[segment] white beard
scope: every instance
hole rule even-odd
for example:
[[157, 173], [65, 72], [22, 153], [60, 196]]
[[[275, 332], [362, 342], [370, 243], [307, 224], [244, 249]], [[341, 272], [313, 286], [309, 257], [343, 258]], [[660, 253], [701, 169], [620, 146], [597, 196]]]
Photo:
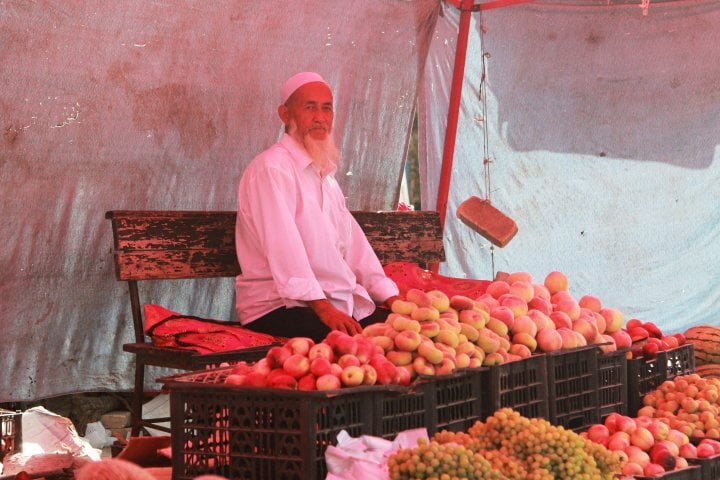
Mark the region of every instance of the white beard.
[[[336, 145], [332, 135], [329, 133], [323, 140], [317, 140], [308, 134], [302, 135], [302, 143], [308, 154], [312, 159], [315, 167], [322, 172], [326, 170], [337, 166], [340, 156], [340, 152]], [[290, 129], [288, 133], [291, 135], [297, 131], [297, 125], [293, 120], [290, 124]]]

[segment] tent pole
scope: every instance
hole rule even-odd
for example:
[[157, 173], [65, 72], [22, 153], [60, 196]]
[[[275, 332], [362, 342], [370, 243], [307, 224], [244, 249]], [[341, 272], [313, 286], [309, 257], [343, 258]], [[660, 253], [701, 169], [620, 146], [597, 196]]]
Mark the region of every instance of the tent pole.
[[[444, 229], [453, 159], [456, 140], [464, 74], [471, 16], [475, 0], [462, 0], [459, 7], [461, 11], [452, 82], [450, 96], [441, 170], [437, 198], [437, 204], [436, 209], [440, 215], [441, 226], [444, 232]], [[438, 264], [433, 264], [430, 269], [437, 272]]]

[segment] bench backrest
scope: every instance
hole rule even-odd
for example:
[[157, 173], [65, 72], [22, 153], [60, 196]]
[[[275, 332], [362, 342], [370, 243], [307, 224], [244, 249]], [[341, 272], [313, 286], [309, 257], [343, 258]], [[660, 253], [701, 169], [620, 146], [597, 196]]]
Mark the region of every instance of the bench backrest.
[[[117, 280], [179, 279], [188, 278], [232, 277], [240, 273], [235, 248], [235, 225], [236, 213], [231, 211], [108, 211], [105, 217], [111, 220], [114, 240], [114, 256]], [[439, 213], [430, 211], [400, 211], [378, 212], [357, 211], [353, 213], [383, 265], [402, 260], [424, 265], [445, 260]]]

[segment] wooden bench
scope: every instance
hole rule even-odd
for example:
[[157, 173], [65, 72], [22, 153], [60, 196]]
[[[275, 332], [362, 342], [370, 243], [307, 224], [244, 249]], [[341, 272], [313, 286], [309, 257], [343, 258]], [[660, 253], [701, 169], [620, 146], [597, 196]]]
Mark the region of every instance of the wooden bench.
[[[235, 211], [137, 211], [117, 210], [107, 212], [105, 217], [111, 221], [114, 243], [114, 259], [117, 280], [127, 282], [135, 341], [122, 348], [135, 355], [135, 372], [133, 398], [131, 407], [132, 421], [131, 435], [136, 436], [147, 427], [169, 432], [168, 428], [158, 424], [168, 422], [170, 418], [142, 418], [142, 411], [146, 365], [186, 370], [197, 370], [225, 362], [254, 361], [264, 356], [268, 347], [260, 347], [209, 354], [199, 354], [191, 351], [152, 346], [144, 330], [143, 309], [138, 282], [171, 279], [195, 279], [237, 276], [240, 272], [235, 249]], [[438, 212], [422, 211], [400, 211], [378, 212], [357, 211], [353, 213], [383, 265], [398, 261], [414, 262], [424, 267], [445, 260], [440, 220]]]

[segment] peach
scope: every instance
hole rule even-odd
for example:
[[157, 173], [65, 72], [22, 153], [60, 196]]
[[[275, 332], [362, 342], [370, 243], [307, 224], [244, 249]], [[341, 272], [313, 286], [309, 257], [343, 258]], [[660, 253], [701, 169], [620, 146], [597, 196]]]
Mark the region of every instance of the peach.
[[468, 368], [470, 365], [471, 357], [466, 353], [461, 352], [457, 354], [455, 358], [456, 368]]
[[418, 350], [418, 355], [423, 357], [432, 364], [439, 364], [445, 356], [442, 351], [429, 342], [424, 342], [419, 345]]
[[577, 347], [582, 347], [587, 345], [588, 343], [584, 336], [579, 332], [572, 330], [571, 329], [571, 334], [575, 336], [576, 338]]
[[363, 370], [363, 384], [368, 385], [375, 385], [377, 382], [377, 372], [375, 368], [368, 363], [360, 365]]
[[445, 317], [440, 317], [437, 321], [440, 326], [440, 330], [449, 330], [457, 334], [459, 334], [461, 330], [460, 324], [459, 320], [454, 319]]
[[572, 319], [564, 312], [558, 311], [554, 311], [549, 314], [550, 319], [554, 322], [556, 329], [563, 328], [572, 329]]
[[553, 310], [553, 306], [549, 300], [541, 297], [536, 296], [531, 299], [528, 303], [528, 308], [537, 310], [547, 315], [551, 314]]
[[362, 335], [369, 337], [381, 336], [385, 335], [388, 328], [391, 328], [391, 325], [384, 323], [374, 323], [367, 326], [363, 328]]
[[387, 352], [394, 348], [394, 338], [389, 337], [385, 335], [371, 337], [373, 344], [382, 348], [384, 352]]
[[489, 318], [495, 318], [501, 321], [506, 324], [508, 328], [513, 328], [515, 316], [513, 312], [509, 307], [505, 306], [499, 306], [490, 310]]
[[561, 335], [555, 328], [544, 328], [537, 331], [536, 338], [538, 347], [544, 352], [553, 352], [561, 349], [563, 345], [563, 340]]
[[352, 365], [359, 366], [361, 363], [357, 356], [352, 354], [343, 354], [338, 358], [337, 363], [339, 365], [344, 369], [346, 367]]
[[607, 448], [611, 450], [616, 451], [620, 450], [625, 451], [630, 445], [630, 436], [627, 432], [621, 431], [617, 431], [611, 434], [608, 439]]
[[567, 299], [563, 298], [556, 302], [554, 306], [554, 311], [561, 311], [567, 314], [573, 321], [577, 320], [580, 316], [581, 309], [577, 302], [573, 299]]
[[343, 386], [347, 387], [351, 387], [361, 385], [364, 380], [365, 372], [361, 366], [355, 365], [350, 365], [343, 368], [342, 372], [340, 376], [340, 380]]
[[489, 294], [485, 293], [475, 299], [476, 303], [485, 306], [485, 309], [489, 312], [493, 308], [494, 308], [500, 305], [496, 298]]
[[260, 387], [265, 387], [267, 384], [267, 374], [257, 371], [253, 371], [246, 374], [244, 384], [246, 385]]
[[583, 295], [578, 301], [579, 307], [586, 308], [594, 312], [598, 312], [599, 313], [602, 307], [601, 301], [596, 296], [590, 295]]
[[572, 329], [577, 332], [583, 335], [583, 336], [589, 344], [597, 337], [598, 333], [597, 325], [593, 322], [585, 318], [579, 318], [573, 321]]
[[532, 284], [526, 281], [518, 280], [510, 284], [509, 292], [507, 293], [515, 295], [523, 299], [526, 303], [532, 300], [534, 296], [534, 290]]
[[461, 330], [461, 334], [465, 336], [470, 342], [475, 342], [479, 335], [478, 329], [477, 329], [469, 324], [461, 322], [460, 324]]
[[503, 356], [499, 352], [495, 351], [497, 352], [488, 353], [483, 360], [482, 365], [485, 366], [493, 366], [502, 364], [505, 361]]
[[321, 342], [311, 346], [307, 354], [309, 360], [312, 361], [317, 358], [325, 358], [332, 362], [335, 356], [332, 347], [326, 343]]
[[638, 426], [634, 429], [630, 435], [630, 441], [631, 445], [635, 445], [642, 450], [647, 451], [654, 445], [655, 441], [653, 436], [651, 432], [646, 428]]
[[595, 322], [598, 327], [598, 329], [599, 333], [606, 334], [606, 329], [607, 323], [605, 318], [600, 314], [596, 312], [592, 312], [592, 316], [595, 318]]
[[524, 344], [520, 343], [512, 343], [508, 351], [511, 354], [516, 355], [520, 358], [527, 358], [531, 356], [532, 352], [528, 346]]
[[439, 319], [440, 313], [437, 309], [431, 306], [432, 307], [417, 307], [413, 310], [411, 314], [411, 318], [419, 322], [428, 321], [434, 321]]
[[691, 443], [687, 443], [679, 446], [679, 455], [684, 458], [697, 458], [697, 449], [695, 445]]
[[310, 369], [310, 362], [307, 356], [297, 353], [292, 353], [283, 363], [283, 370], [297, 380], [308, 373]]
[[422, 290], [416, 288], [412, 288], [407, 291], [405, 296], [406, 300], [413, 303], [419, 307], [428, 307], [432, 306], [432, 299], [428, 293]]
[[456, 364], [454, 360], [448, 357], [443, 357], [440, 364], [435, 366], [434, 371], [434, 375], [448, 375], [452, 373], [456, 368]]
[[534, 298], [540, 298], [550, 302], [551, 296], [550, 292], [545, 286], [541, 284], [534, 283], [532, 284], [534, 293]]
[[492, 331], [488, 329], [483, 329], [479, 331], [479, 336], [477, 341], [477, 345], [484, 351], [486, 355], [497, 351], [500, 347], [500, 338], [497, 334]]
[[313, 374], [309, 373], [297, 380], [297, 389], [305, 391], [312, 391], [317, 390], [316, 383], [316, 378]]
[[396, 299], [391, 305], [391, 312], [396, 313], [402, 315], [410, 315], [415, 308], [417, 308], [415, 304], [409, 301], [401, 299]]
[[696, 454], [697, 458], [708, 458], [713, 456], [716, 454], [714, 449], [711, 444], [701, 442], [697, 445], [696, 450]]
[[498, 300], [500, 303], [500, 305], [508, 307], [513, 313], [515, 317], [526, 314], [528, 310], [528, 306], [526, 301], [522, 298], [516, 295], [514, 295], [509, 293], [501, 296]]
[[632, 477], [636, 477], [643, 476], [644, 472], [643, 467], [638, 464], [634, 462], [626, 462], [622, 467], [621, 474], [627, 476]]
[[597, 337], [592, 343], [600, 345], [599, 349], [600, 348], [603, 353], [609, 353], [617, 351], [617, 346], [613, 338], [608, 335], [602, 334]]
[[522, 344], [528, 347], [533, 353], [537, 348], [537, 341], [535, 337], [526, 332], [520, 332], [514, 334], [512, 338], [512, 344]]
[[357, 350], [357, 342], [354, 337], [344, 332], [337, 330], [333, 330], [328, 333], [324, 341], [332, 347], [337, 356], [348, 353], [355, 354]]
[[375, 344], [370, 338], [362, 336], [362, 334], [356, 334], [355, 337], [357, 344], [356, 352], [355, 355], [361, 363], [367, 363], [375, 351]]
[[609, 307], [603, 307], [599, 313], [606, 319], [606, 325], [605, 332], [611, 334], [616, 331], [620, 329], [623, 325], [624, 321], [624, 317], [622, 313], [617, 309]]
[[522, 315], [515, 318], [515, 321], [512, 330], [513, 333], [522, 333], [520, 332], [528, 333], [530, 336], [535, 337], [537, 333], [538, 328], [536, 323], [527, 315]]
[[505, 294], [509, 293], [510, 285], [506, 282], [501, 280], [497, 280], [492, 282], [487, 286], [486, 290], [486, 294], [490, 295], [493, 298], [497, 299], [501, 296]]
[[421, 356], [416, 356], [412, 363], [412, 366], [415, 372], [419, 375], [424, 375], [431, 376], [435, 374], [435, 369], [425, 358]]
[[562, 340], [562, 349], [570, 349], [579, 347], [577, 338], [573, 331], [569, 328], [561, 327], [556, 330], [561, 336]]
[[490, 317], [489, 312], [474, 310], [464, 310], [459, 312], [459, 323], [465, 323], [472, 326], [478, 330], [484, 328], [486, 324]]
[[421, 327], [419, 321], [402, 315], [391, 313], [387, 318], [386, 322], [389, 322], [393, 329], [399, 332], [405, 331], [407, 330], [416, 332], [420, 332]]
[[402, 330], [395, 336], [394, 341], [396, 348], [401, 351], [411, 352], [415, 351], [420, 344], [422, 339], [421, 335], [417, 331], [411, 330]]
[[428, 296], [430, 296], [432, 302], [431, 306], [436, 309], [440, 313], [447, 311], [450, 307], [450, 300], [447, 294], [440, 290], [435, 289], [427, 292]]
[[536, 309], [530, 309], [527, 314], [536, 324], [538, 330], [545, 328], [549, 328], [556, 329], [555, 323], [551, 320], [549, 316]]
[[611, 334], [612, 338], [613, 338], [618, 348], [629, 348], [632, 344], [632, 340], [630, 336], [627, 331], [623, 329], [619, 329]]
[[609, 438], [610, 434], [608, 427], [603, 424], [592, 424], [587, 430], [587, 438], [592, 441], [599, 444], [606, 445]]
[[569, 283], [567, 277], [563, 272], [559, 271], [552, 271], [546, 275], [543, 284], [548, 290], [552, 294], [553, 294], [559, 291], [567, 291], [569, 287]]
[[503, 322], [494, 317], [490, 317], [489, 321], [486, 323], [485, 328], [491, 330], [500, 336], [507, 336], [509, 331], [508, 326]]
[[508, 274], [505, 280], [508, 284], [512, 285], [516, 281], [523, 281], [528, 283], [532, 283], [532, 276], [529, 272], [523, 271], [515, 271], [517, 272], [512, 272]]
[[461, 295], [453, 295], [449, 301], [449, 305], [453, 308], [459, 312], [463, 310], [471, 310], [475, 308], [475, 301], [467, 296]]
[[420, 331], [421, 335], [429, 338], [433, 338], [438, 334], [441, 329], [440, 324], [436, 321], [427, 321], [420, 324]]
[[227, 375], [224, 381], [225, 384], [230, 385], [244, 385], [246, 378], [247, 374], [239, 373], [232, 373]]
[[271, 371], [267, 378], [267, 386], [274, 388], [287, 389], [295, 390], [297, 387], [297, 380], [292, 376], [285, 372], [283, 368], [278, 368]]
[[282, 367], [286, 359], [291, 355], [292, 355], [292, 351], [284, 346], [277, 345], [270, 348], [267, 352], [266, 356], [267, 362], [270, 368], [273, 369]]
[[648, 464], [652, 462], [649, 455], [646, 451], [639, 447], [635, 445], [630, 445], [625, 451], [628, 457], [628, 461], [639, 465], [644, 468]]
[[406, 351], [392, 350], [388, 352], [387, 351], [386, 356], [389, 361], [396, 366], [401, 366], [409, 364], [412, 362], [413, 358], [412, 352]]
[[457, 347], [460, 340], [458, 335], [459, 334], [451, 330], [445, 329], [441, 329], [438, 333], [434, 338], [435, 342], [444, 344], [449, 346], [453, 348]]

